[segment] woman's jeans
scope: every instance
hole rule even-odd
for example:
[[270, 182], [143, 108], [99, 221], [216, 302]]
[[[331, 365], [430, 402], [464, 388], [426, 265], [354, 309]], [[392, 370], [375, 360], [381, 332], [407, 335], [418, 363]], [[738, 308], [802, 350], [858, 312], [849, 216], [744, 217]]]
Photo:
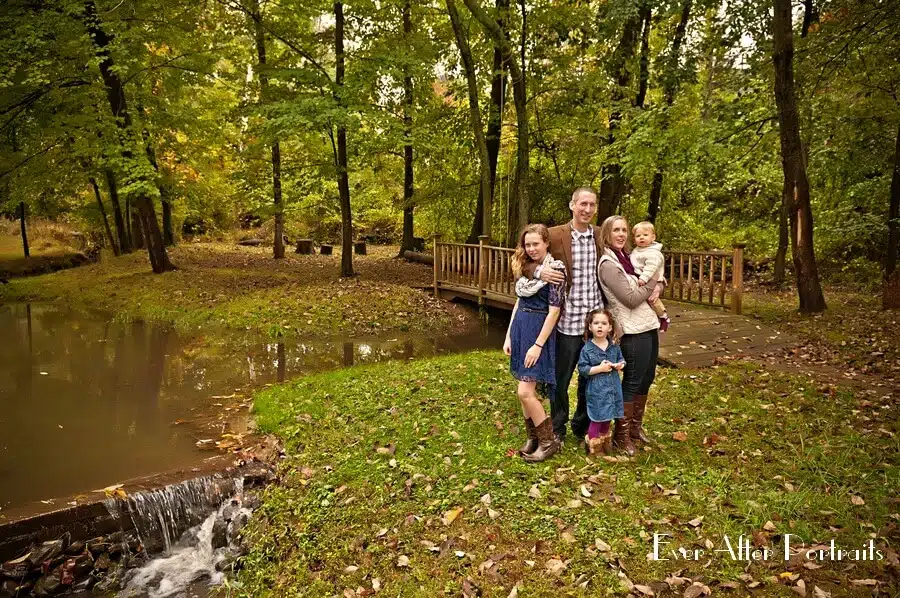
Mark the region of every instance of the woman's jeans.
[[654, 329], [643, 333], [622, 335], [620, 345], [626, 364], [622, 378], [623, 398], [625, 403], [631, 402], [635, 395], [648, 395], [650, 387], [655, 377], [659, 348], [659, 340], [658, 331]]

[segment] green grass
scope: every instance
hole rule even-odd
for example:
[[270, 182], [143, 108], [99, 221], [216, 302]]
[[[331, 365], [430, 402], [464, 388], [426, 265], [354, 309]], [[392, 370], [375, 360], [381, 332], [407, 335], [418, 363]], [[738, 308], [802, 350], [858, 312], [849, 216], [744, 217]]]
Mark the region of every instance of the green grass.
[[[861, 414], [858, 399], [849, 393], [825, 395], [805, 379], [768, 373], [751, 364], [737, 363], [706, 371], [661, 370], [651, 396], [648, 426], [657, 443], [628, 462], [590, 461], [573, 446], [545, 464], [529, 465], [510, 453], [522, 443], [521, 419], [506, 359], [498, 352], [482, 352], [403, 363], [387, 363], [316, 375], [265, 390], [254, 399], [259, 428], [284, 439], [287, 457], [279, 471], [279, 483], [268, 488], [248, 536], [252, 548], [239, 581], [239, 593], [249, 596], [338, 596], [371, 589], [376, 578], [386, 596], [460, 596], [467, 584], [477, 585], [485, 596], [507, 596], [517, 583], [519, 596], [598, 596], [624, 593], [621, 576], [659, 591], [668, 587], [662, 580], [674, 574], [697, 578], [717, 592], [717, 584], [733, 582], [744, 592], [756, 580], [761, 595], [794, 595], [780, 574], [800, 575], [811, 594], [814, 584], [837, 595], [870, 595], [870, 589], [849, 584], [851, 579], [874, 578], [887, 582], [898, 572], [886, 562], [860, 562], [849, 572], [838, 562], [813, 570], [782, 561], [782, 534], [797, 534], [792, 543], [830, 542], [851, 550], [862, 546], [872, 534], [897, 546], [895, 491], [900, 488], [897, 425], [886, 421], [874, 425], [888, 431], [862, 435], [853, 419]], [[757, 533], [775, 553], [767, 562], [748, 565], [706, 548], [724, 549], [723, 538]], [[654, 533], [667, 534], [670, 545], [707, 551], [701, 561], [648, 561]], [[566, 564], [559, 574], [547, 572], [554, 559]], [[872, 406], [862, 409], [871, 422], [881, 412]], [[447, 512], [463, 510], [448, 526]], [[673, 440], [674, 432], [685, 432], [686, 441]], [[401, 556], [408, 558], [409, 566], [397, 566]], [[855, 495], [866, 504], [852, 504]]]
[[112, 312], [119, 319], [139, 319], [170, 322], [183, 331], [211, 327], [260, 330], [271, 335], [325, 336], [337, 333], [361, 335], [398, 332], [445, 333], [471, 322], [475, 317], [408, 285], [429, 283], [432, 275], [429, 267], [391, 259], [397, 248], [375, 248], [372, 255], [354, 257], [358, 278], [339, 279], [339, 256], [302, 256], [289, 253], [285, 260], [274, 261], [268, 248], [238, 248], [220, 244], [184, 245], [169, 252], [179, 270], [153, 276], [143, 252], [107, 259], [101, 263], [47, 275], [15, 279], [0, 287], [0, 301], [51, 301]]

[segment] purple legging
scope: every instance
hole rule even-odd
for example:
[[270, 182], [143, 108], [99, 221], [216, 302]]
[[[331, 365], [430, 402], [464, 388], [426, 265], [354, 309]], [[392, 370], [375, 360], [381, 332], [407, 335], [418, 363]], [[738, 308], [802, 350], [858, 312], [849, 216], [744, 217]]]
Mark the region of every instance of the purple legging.
[[602, 422], [591, 421], [589, 425], [587, 434], [589, 438], [595, 438], [601, 435], [605, 435], [609, 433], [610, 427], [610, 421], [606, 421]]

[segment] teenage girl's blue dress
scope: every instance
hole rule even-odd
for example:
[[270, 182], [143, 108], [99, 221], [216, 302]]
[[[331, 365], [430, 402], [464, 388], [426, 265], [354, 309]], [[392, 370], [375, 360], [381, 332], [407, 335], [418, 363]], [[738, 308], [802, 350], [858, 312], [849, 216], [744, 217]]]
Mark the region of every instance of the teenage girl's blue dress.
[[518, 298], [519, 305], [510, 328], [511, 355], [510, 360], [510, 372], [517, 380], [538, 383], [542, 395], [551, 396], [555, 387], [556, 332], [555, 328], [546, 341], [537, 362], [530, 368], [526, 368], [524, 364], [526, 353], [535, 342], [539, 335], [550, 307], [560, 307], [564, 298], [561, 285], [544, 285], [535, 295]]
[[591, 421], [598, 422], [610, 421], [624, 417], [623, 394], [620, 373], [616, 370], [604, 373], [589, 375], [590, 369], [605, 360], [613, 364], [621, 362], [624, 358], [620, 347], [609, 341], [606, 351], [602, 349], [591, 340], [584, 344], [577, 366], [579, 374], [586, 377], [588, 381], [585, 393], [588, 415]]

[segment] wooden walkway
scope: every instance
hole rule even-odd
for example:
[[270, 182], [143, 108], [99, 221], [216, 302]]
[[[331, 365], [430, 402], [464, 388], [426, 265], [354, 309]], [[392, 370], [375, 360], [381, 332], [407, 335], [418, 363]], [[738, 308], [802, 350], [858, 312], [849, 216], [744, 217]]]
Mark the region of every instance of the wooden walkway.
[[[798, 339], [791, 337], [742, 314], [743, 268], [743, 244], [735, 244], [733, 252], [669, 252], [665, 253], [668, 284], [663, 297], [672, 320], [670, 330], [660, 336], [660, 362], [675, 367], [709, 367], [719, 360], [743, 356], [755, 357], [767, 352], [800, 344]], [[509, 265], [512, 249], [488, 246], [486, 237], [479, 237], [479, 244], [442, 243], [439, 236], [435, 238], [435, 254], [433, 260], [435, 296], [447, 299], [459, 298], [509, 310], [515, 302], [514, 287]]]

